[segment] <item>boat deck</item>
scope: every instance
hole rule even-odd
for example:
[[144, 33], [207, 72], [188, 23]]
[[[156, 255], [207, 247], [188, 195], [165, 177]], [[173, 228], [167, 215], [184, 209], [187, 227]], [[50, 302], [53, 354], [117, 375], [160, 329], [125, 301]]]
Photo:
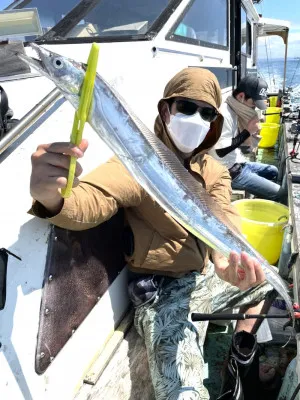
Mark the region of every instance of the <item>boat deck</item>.
[[[100, 377], [95, 384], [85, 383], [76, 397], [76, 400], [102, 400], [106, 399], [115, 400], [155, 400], [153, 387], [152, 387], [145, 345], [143, 340], [138, 334], [133, 325], [131, 325], [124, 339], [110, 360], [107, 360], [107, 365]], [[232, 334], [232, 328], [228, 328], [211, 324], [209, 327], [204, 349], [205, 365], [205, 377], [204, 382], [210, 393], [212, 399], [217, 398], [220, 387], [221, 377], [221, 371], [230, 345]], [[92, 374], [97, 374], [97, 370], [94, 366]], [[87, 375], [91, 376], [91, 372]], [[99, 364], [98, 368], [101, 369]]]
[[150, 400], [155, 400], [154, 393], [151, 381], [145, 345], [142, 339], [137, 333], [132, 325], [124, 339], [110, 360], [105, 361], [109, 363], [94, 386], [85, 382], [75, 400], [108, 400], [133, 400], [137, 399]]

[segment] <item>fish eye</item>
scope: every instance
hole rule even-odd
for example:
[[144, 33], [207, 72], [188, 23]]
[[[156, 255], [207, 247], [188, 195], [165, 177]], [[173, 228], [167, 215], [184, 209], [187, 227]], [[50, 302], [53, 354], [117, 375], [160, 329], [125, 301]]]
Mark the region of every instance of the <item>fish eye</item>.
[[59, 58], [57, 57], [53, 59], [53, 66], [57, 69], [59, 69], [63, 68], [63, 62], [61, 58]]

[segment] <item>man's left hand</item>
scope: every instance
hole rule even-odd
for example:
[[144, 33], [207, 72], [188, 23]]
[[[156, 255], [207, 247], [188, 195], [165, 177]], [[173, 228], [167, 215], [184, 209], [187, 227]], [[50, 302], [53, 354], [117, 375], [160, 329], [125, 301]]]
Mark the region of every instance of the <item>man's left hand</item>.
[[260, 284], [265, 281], [265, 275], [263, 270], [259, 262], [244, 252], [242, 252], [240, 257], [236, 252], [231, 251], [230, 255], [229, 260], [218, 252], [214, 251], [212, 255], [213, 260], [215, 267], [215, 271], [218, 276], [223, 280], [227, 282], [243, 291], [256, 286]]

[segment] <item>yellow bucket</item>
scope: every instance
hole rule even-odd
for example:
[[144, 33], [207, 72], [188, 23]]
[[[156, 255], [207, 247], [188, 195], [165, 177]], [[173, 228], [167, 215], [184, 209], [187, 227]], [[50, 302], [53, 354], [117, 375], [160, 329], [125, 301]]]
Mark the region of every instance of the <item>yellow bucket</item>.
[[283, 229], [289, 218], [289, 209], [283, 205], [270, 200], [254, 199], [246, 199], [242, 200], [239, 200], [232, 203], [242, 217], [242, 232], [251, 245], [271, 264], [274, 265], [279, 259], [282, 246], [283, 236], [284, 232]]
[[277, 101], [278, 97], [276, 96], [271, 96], [270, 98], [269, 96], [270, 106], [271, 107], [276, 107], [277, 103]]
[[259, 134], [263, 137], [262, 138], [259, 143], [258, 146], [260, 148], [269, 148], [273, 147], [276, 143], [278, 136], [280, 126], [279, 124], [271, 123], [262, 123], [260, 124], [262, 128]]
[[[266, 123], [275, 123], [279, 124], [280, 122], [280, 112], [283, 110], [279, 107], [268, 107], [266, 111]], [[272, 114], [273, 115], [268, 115], [268, 114]]]

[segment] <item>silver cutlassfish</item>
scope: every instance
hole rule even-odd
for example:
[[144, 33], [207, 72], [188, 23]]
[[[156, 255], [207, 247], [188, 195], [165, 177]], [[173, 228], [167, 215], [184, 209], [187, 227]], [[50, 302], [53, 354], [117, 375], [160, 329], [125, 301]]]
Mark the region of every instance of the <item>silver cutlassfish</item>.
[[[177, 158], [134, 114], [122, 98], [101, 76], [97, 75], [94, 90], [93, 100], [88, 120], [90, 124], [100, 137], [112, 150], [122, 162], [136, 180], [161, 207], [190, 232], [209, 246], [228, 257], [232, 250], [239, 254], [243, 251], [256, 258], [261, 264], [267, 280], [284, 299], [292, 317], [294, 318], [293, 306], [285, 284], [278, 274], [258, 252], [252, 248], [242, 235], [238, 233], [218, 205], [182, 165]], [[37, 52], [39, 59], [32, 58], [22, 54], [17, 54], [21, 59], [53, 81], [67, 99], [77, 110], [79, 103], [79, 94], [84, 79], [85, 69], [84, 65], [49, 51], [32, 43], [32, 48]]]

